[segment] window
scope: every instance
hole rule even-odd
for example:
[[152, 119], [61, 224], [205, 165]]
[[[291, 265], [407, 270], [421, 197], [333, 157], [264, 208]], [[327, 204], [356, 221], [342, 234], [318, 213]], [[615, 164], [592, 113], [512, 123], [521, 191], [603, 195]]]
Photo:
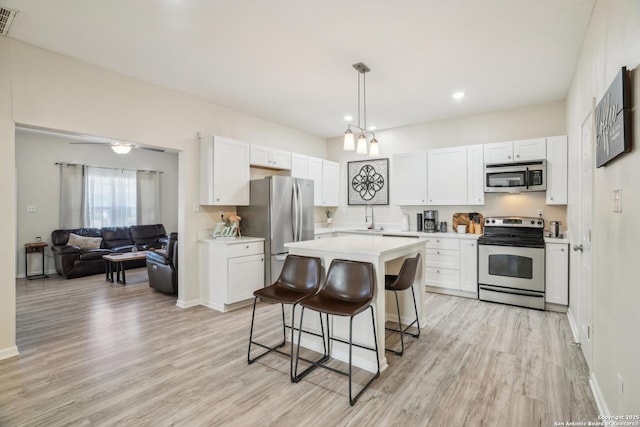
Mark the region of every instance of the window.
[[93, 167], [86, 167], [85, 219], [84, 226], [98, 228], [114, 226], [137, 225], [136, 171], [112, 169]]

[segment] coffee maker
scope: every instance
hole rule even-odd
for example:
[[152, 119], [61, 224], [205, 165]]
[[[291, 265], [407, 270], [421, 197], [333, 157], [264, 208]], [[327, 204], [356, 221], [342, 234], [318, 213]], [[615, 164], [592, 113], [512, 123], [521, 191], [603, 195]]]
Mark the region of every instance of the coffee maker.
[[437, 231], [438, 216], [438, 212], [435, 210], [425, 210], [423, 215], [424, 223], [423, 231], [432, 233]]

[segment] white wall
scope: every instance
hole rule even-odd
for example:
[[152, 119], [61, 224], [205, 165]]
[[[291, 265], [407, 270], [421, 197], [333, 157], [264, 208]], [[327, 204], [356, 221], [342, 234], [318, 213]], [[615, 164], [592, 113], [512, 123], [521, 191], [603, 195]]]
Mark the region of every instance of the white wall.
[[[554, 103], [424, 123], [377, 132], [376, 136], [380, 143], [381, 157], [389, 157], [393, 154], [445, 147], [487, 143], [565, 134], [565, 102]], [[486, 194], [484, 206], [430, 206], [409, 207], [385, 206], [375, 207], [376, 224], [388, 227], [399, 227], [402, 213], [409, 213], [411, 228], [415, 229], [416, 213], [429, 209], [438, 210], [440, 221], [447, 221], [450, 228], [453, 214], [457, 212], [481, 212], [484, 216], [497, 215], [537, 216], [537, 209], [543, 209], [546, 221], [559, 220], [566, 224], [566, 206], [546, 206], [544, 193], [529, 193], [527, 194]], [[328, 158], [341, 163], [340, 207], [336, 211], [334, 221], [338, 224], [365, 225], [364, 207], [347, 207], [346, 161], [363, 160], [367, 157], [342, 150], [342, 137], [330, 140], [328, 146]]]
[[[593, 375], [611, 414], [640, 414], [640, 366], [637, 361], [640, 350], [640, 334], [638, 330], [640, 307], [640, 285], [637, 268], [639, 257], [640, 223], [637, 216], [640, 211], [640, 193], [637, 186], [640, 181], [640, 72], [638, 68], [640, 61], [640, 3], [636, 0], [599, 0], [594, 10], [567, 100], [567, 125], [571, 152], [579, 154], [580, 126], [591, 107], [592, 97], [599, 101], [622, 66], [632, 69], [633, 106], [632, 119], [633, 151], [594, 171], [594, 201], [592, 241], [593, 257]], [[571, 271], [570, 305], [575, 317], [580, 318], [580, 288], [577, 281], [578, 266], [572, 262]], [[570, 198], [569, 219], [577, 223], [578, 180], [570, 180]], [[613, 189], [622, 189], [622, 213], [613, 213], [611, 198]], [[618, 374], [624, 379], [624, 396], [618, 395]], [[569, 177], [577, 177], [579, 164], [575, 161]]]
[[[194, 210], [199, 197], [199, 154], [197, 133], [216, 134], [320, 157], [326, 157], [326, 145], [323, 139], [189, 96], [102, 69], [7, 38], [0, 37], [0, 141], [4, 154], [0, 161], [1, 178], [0, 197], [8, 205], [0, 212], [0, 232], [9, 239], [16, 239], [15, 157], [15, 123], [32, 126], [98, 136], [179, 150], [178, 232], [180, 236], [179, 304], [186, 306], [199, 303], [198, 253], [197, 232], [214, 226], [220, 207]], [[16, 241], [2, 246], [1, 255], [5, 266], [0, 273], [0, 357], [15, 346], [15, 289]]]
[[[178, 231], [178, 153], [156, 152], [134, 148], [128, 155], [121, 156], [113, 152], [108, 145], [86, 145], [70, 144], [70, 138], [22, 130], [16, 130], [16, 163], [18, 184], [17, 188], [18, 194], [17, 277], [25, 277], [24, 243], [33, 242], [36, 236], [41, 236], [44, 242], [51, 244], [50, 238], [52, 231], [60, 228], [59, 183], [59, 168], [55, 162], [64, 162], [106, 167], [163, 171], [161, 178], [161, 209], [159, 222], [163, 223], [167, 232]], [[42, 273], [42, 259], [40, 255], [29, 255], [29, 274]], [[56, 273], [50, 247], [45, 252], [45, 270], [51, 273]], [[34, 205], [38, 211], [30, 214], [26, 211], [26, 205]]]

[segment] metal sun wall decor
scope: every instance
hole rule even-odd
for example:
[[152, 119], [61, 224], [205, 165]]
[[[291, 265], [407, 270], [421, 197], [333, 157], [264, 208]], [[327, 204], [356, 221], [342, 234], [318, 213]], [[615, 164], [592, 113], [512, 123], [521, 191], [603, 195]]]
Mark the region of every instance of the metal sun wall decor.
[[384, 159], [380, 159], [348, 162], [348, 205], [389, 205], [389, 163], [388, 158]]
[[622, 67], [605, 94], [598, 104], [595, 111], [596, 141], [596, 164], [598, 168], [604, 166], [622, 153], [631, 151], [630, 97], [629, 77], [627, 73], [626, 67]]

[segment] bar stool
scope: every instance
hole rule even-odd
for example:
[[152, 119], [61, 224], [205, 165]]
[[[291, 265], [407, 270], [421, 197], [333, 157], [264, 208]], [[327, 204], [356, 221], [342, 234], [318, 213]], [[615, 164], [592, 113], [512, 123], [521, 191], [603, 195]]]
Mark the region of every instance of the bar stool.
[[[380, 366], [376, 333], [374, 310], [371, 304], [374, 296], [375, 280], [375, 273], [372, 263], [334, 259], [330, 265], [324, 285], [319, 293], [300, 301], [301, 310], [299, 334], [302, 328], [304, 313], [305, 309], [310, 309], [326, 315], [327, 325], [327, 338], [328, 346], [325, 344], [325, 352], [322, 358], [315, 362], [299, 375], [297, 374], [300, 349], [300, 334], [297, 345], [296, 360], [294, 370], [294, 381], [298, 382], [310, 372], [319, 366], [349, 377], [349, 403], [353, 406], [359, 397], [380, 374]], [[353, 398], [352, 391], [352, 350], [353, 346], [376, 352], [377, 372]], [[373, 348], [353, 343], [353, 317], [367, 309], [371, 310], [372, 327], [375, 347]], [[330, 358], [326, 348], [331, 346], [331, 341], [338, 341], [349, 345], [349, 368], [347, 373], [322, 364]], [[350, 317], [349, 328], [349, 342], [335, 337], [332, 337], [329, 325], [329, 315], [338, 316], [346, 316]], [[324, 340], [324, 328], [322, 328], [323, 342]]]
[[[404, 342], [403, 337], [405, 333], [414, 337], [418, 338], [420, 334], [420, 328], [415, 293], [413, 285], [420, 259], [419, 253], [414, 257], [405, 259], [398, 275], [385, 275], [385, 291], [393, 291], [395, 298], [398, 316], [398, 324], [400, 329], [396, 329], [387, 327], [384, 329], [400, 333], [401, 350], [397, 351], [392, 349], [385, 348], [386, 351], [390, 351], [397, 355], [402, 356], [404, 352]], [[408, 325], [403, 330], [401, 318], [398, 295], [398, 291], [403, 291], [411, 288], [411, 292], [413, 299], [413, 303], [416, 317], [414, 321]], [[415, 322], [419, 333], [415, 334], [406, 332]]]
[[[279, 277], [274, 284], [255, 291], [247, 357], [248, 365], [252, 363], [273, 351], [287, 356], [291, 359], [290, 364], [290, 378], [293, 383], [293, 349], [295, 306], [303, 299], [316, 293], [320, 285], [322, 269], [320, 258], [293, 255], [287, 255]], [[281, 304], [282, 312], [283, 341], [277, 345], [272, 347], [253, 341], [253, 334], [256, 305], [258, 298], [264, 301]], [[291, 348], [289, 354], [283, 352], [278, 349], [286, 344], [286, 327], [291, 328]], [[291, 326], [285, 324], [284, 304], [292, 305]], [[252, 343], [267, 350], [251, 359]]]

